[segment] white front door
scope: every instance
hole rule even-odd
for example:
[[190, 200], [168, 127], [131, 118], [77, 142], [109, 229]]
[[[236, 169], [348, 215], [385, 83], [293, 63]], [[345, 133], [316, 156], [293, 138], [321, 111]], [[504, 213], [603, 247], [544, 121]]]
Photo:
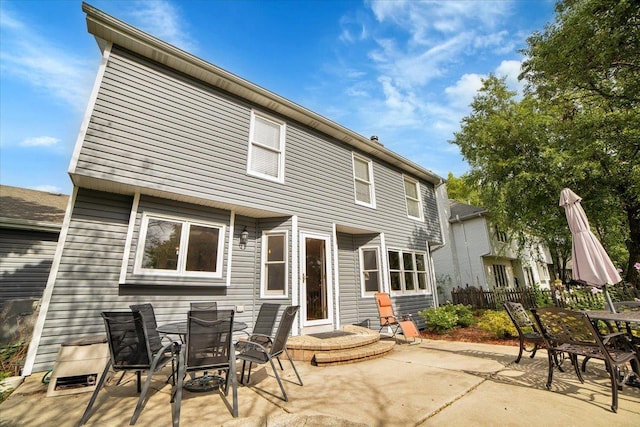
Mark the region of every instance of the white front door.
[[301, 233], [301, 314], [304, 327], [328, 325], [332, 328], [333, 320], [333, 313], [331, 273], [330, 239], [326, 236]]

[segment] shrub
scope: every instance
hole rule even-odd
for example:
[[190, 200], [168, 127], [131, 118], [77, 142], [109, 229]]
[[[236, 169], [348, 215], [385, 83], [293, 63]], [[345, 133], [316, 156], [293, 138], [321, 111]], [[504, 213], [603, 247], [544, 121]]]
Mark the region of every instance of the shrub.
[[471, 305], [455, 304], [457, 305], [452, 305], [454, 311], [458, 318], [457, 325], [461, 327], [467, 327], [475, 323], [475, 319], [473, 311]]
[[501, 311], [487, 310], [482, 316], [477, 323], [478, 327], [483, 330], [492, 333], [495, 337], [500, 339], [508, 337], [517, 337], [518, 333], [506, 311]]
[[455, 312], [443, 309], [443, 306], [438, 308], [429, 308], [417, 313], [425, 320], [425, 328], [430, 331], [442, 334], [456, 326], [458, 318]]
[[437, 308], [429, 308], [418, 313], [425, 321], [427, 330], [441, 334], [456, 327], [466, 327], [474, 323], [475, 321], [471, 307], [460, 304], [455, 305], [448, 303]]

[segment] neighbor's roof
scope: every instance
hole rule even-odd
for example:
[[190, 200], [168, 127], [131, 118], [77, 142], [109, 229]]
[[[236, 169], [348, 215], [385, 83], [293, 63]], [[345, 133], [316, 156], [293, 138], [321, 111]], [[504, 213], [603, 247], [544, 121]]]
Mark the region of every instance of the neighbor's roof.
[[13, 228], [48, 231], [55, 231], [60, 229], [63, 222], [69, 197], [69, 195], [57, 194], [23, 188], [0, 185], [0, 227]]
[[95, 36], [101, 49], [106, 47], [106, 42], [110, 42], [204, 82], [283, 115], [324, 133], [385, 161], [411, 174], [434, 184], [443, 183], [444, 179], [436, 174], [408, 160], [383, 146], [293, 102], [263, 88], [150, 35], [111, 16], [83, 2], [82, 9], [86, 14], [88, 32]]
[[458, 201], [454, 200], [450, 200], [450, 222], [458, 222], [473, 218], [487, 215], [488, 211], [484, 208], [462, 203]]

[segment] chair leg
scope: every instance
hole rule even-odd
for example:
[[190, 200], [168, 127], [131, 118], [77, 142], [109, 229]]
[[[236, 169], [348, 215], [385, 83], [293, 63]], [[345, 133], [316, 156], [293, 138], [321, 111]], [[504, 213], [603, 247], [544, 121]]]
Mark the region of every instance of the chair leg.
[[103, 386], [112, 363], [110, 358], [107, 363], [100, 379], [95, 389], [87, 406], [79, 423], [80, 426], [84, 425], [88, 419], [92, 408], [94, 404], [98, 394], [100, 390]]
[[612, 399], [611, 408], [614, 413], [617, 413], [618, 399], [618, 371], [617, 367], [611, 366], [607, 366], [610, 375], [611, 383]]
[[235, 358], [231, 357], [230, 365], [229, 369], [227, 373], [227, 384], [230, 376], [231, 376], [232, 396], [232, 414], [233, 418], [238, 417], [238, 394], [237, 390], [238, 386], [237, 380], [236, 365]]
[[584, 383], [584, 380], [580, 371], [580, 365], [578, 360], [578, 356], [574, 354], [570, 354], [571, 362], [574, 368], [574, 370], [577, 376], [581, 383]]
[[555, 354], [552, 350], [548, 349], [547, 348], [548, 356], [548, 377], [546, 385], [546, 388], [550, 390], [551, 386], [553, 375], [553, 370]]
[[148, 372], [147, 377], [140, 393], [139, 399], [131, 419], [130, 421], [130, 425], [134, 425], [136, 423], [139, 416], [144, 406], [145, 402], [146, 396], [148, 392], [153, 375], [157, 368], [157, 366], [161, 356], [160, 354], [154, 358]]
[[274, 374], [282, 392], [283, 396], [283, 400], [288, 403], [288, 397], [285, 390], [282, 382], [271, 357], [269, 357], [269, 361], [273, 370]]
[[537, 343], [534, 343], [534, 346], [532, 350], [531, 351], [531, 355], [529, 357], [533, 359], [535, 356], [537, 351], [540, 347], [539, 346]]
[[521, 337], [520, 336], [519, 343], [519, 352], [517, 357], [515, 361], [516, 364], [520, 362], [523, 352], [525, 345], [524, 339]]
[[290, 356], [286, 348], [285, 349], [285, 353], [290, 362], [293, 369], [298, 379], [300, 385], [301, 385], [302, 387], [303, 383], [299, 374], [294, 363], [292, 358]]
[[182, 359], [182, 352], [177, 361], [177, 376], [175, 388], [175, 393], [176, 394], [172, 393], [171, 405], [172, 403], [172, 419], [173, 427], [179, 427], [180, 419], [180, 415], [182, 394], [184, 379], [186, 375], [185, 368], [186, 363]]

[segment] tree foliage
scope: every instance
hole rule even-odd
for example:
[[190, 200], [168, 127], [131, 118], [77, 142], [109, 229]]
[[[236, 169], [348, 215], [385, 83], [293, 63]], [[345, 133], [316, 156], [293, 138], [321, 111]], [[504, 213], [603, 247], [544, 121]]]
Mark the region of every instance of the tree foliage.
[[527, 90], [521, 99], [507, 89], [504, 79], [489, 76], [473, 102], [471, 114], [463, 119], [461, 129], [453, 140], [472, 167], [468, 177], [478, 183], [484, 206], [491, 212], [494, 221], [522, 236], [526, 233], [538, 237], [549, 246], [557, 263], [570, 255], [571, 239], [564, 212], [558, 205], [560, 191], [567, 186], [581, 196], [592, 227], [616, 264], [625, 270], [627, 280], [637, 282], [638, 272], [631, 266], [640, 260], [640, 28], [640, 1], [566, 0], [556, 4], [556, 22], [546, 27], [544, 33], [534, 33], [529, 39], [521, 77], [527, 81]]

